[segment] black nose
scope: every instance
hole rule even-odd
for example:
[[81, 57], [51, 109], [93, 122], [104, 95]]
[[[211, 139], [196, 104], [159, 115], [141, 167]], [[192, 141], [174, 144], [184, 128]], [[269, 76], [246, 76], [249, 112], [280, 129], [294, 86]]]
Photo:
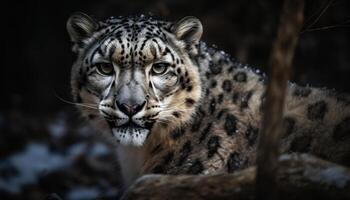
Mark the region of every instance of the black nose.
[[119, 103], [118, 101], [116, 102], [118, 109], [119, 107], [119, 110], [126, 114], [130, 117], [136, 114], [137, 113], [141, 110], [142, 110], [143, 106], [145, 105], [146, 101], [141, 104], [135, 104]]

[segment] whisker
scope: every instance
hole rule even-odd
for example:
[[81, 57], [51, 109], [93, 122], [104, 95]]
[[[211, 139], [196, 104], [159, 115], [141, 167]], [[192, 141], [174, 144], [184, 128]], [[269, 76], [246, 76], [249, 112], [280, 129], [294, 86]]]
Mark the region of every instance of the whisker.
[[73, 105], [79, 106], [92, 109], [98, 110], [98, 107], [92, 104], [81, 103], [77, 103], [66, 100], [61, 97], [60, 97], [56, 94], [55, 93], [55, 97], [62, 101], [63, 102], [68, 104]]

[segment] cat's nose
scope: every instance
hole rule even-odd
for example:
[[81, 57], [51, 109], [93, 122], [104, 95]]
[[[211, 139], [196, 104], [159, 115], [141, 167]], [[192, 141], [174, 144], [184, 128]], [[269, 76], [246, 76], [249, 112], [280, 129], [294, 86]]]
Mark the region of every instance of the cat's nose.
[[134, 115], [140, 111], [141, 111], [144, 106], [146, 102], [145, 100], [143, 103], [139, 104], [134, 104], [125, 102], [124, 104], [124, 102], [120, 102], [116, 101], [116, 104], [120, 111], [121, 111], [130, 117]]

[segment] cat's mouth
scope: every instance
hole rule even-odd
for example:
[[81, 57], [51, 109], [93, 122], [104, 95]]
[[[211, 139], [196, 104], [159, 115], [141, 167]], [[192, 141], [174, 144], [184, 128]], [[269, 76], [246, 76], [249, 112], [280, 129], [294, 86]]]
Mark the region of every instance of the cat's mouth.
[[138, 146], [142, 146], [148, 135], [150, 131], [150, 129], [146, 127], [141, 126], [129, 120], [130, 121], [119, 126], [111, 126], [112, 134], [118, 143], [125, 145]]
[[142, 129], [142, 128], [146, 129], [146, 128], [135, 123], [131, 120], [127, 121], [129, 122], [122, 124], [124, 125], [117, 126], [116, 128], [126, 129], [130, 128], [128, 129]]

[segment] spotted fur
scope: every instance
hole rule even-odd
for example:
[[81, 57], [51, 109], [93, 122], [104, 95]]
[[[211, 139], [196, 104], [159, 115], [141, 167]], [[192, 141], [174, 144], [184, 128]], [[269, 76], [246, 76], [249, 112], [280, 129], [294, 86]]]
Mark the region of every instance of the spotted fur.
[[[97, 22], [84, 14], [75, 14], [68, 20], [67, 27], [73, 44], [73, 51], [77, 53], [77, 58], [72, 70], [72, 89], [74, 98], [82, 112], [96, 128], [110, 136], [118, 143], [117, 150], [126, 186], [140, 175], [150, 173], [183, 174], [206, 174], [231, 173], [251, 165], [255, 164], [256, 150], [265, 98], [266, 78], [264, 74], [236, 61], [226, 54], [201, 42], [202, 26], [199, 20], [193, 17], [187, 17], [175, 23], [158, 20], [144, 16], [111, 18], [101, 22]], [[287, 90], [283, 127], [282, 152], [308, 152], [336, 162], [350, 165], [350, 121], [349, 96], [337, 94], [326, 89], [303, 87], [290, 83]]]

